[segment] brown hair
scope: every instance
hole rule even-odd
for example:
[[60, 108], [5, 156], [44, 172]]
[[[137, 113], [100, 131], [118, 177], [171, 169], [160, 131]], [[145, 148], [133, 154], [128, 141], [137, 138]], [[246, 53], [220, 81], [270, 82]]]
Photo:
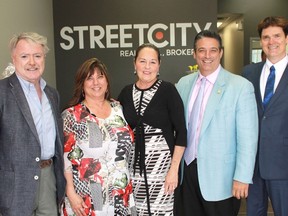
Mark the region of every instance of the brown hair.
[[107, 90], [105, 94], [105, 99], [107, 100], [111, 100], [110, 82], [108, 78], [107, 68], [103, 62], [96, 58], [92, 58], [87, 60], [79, 67], [75, 77], [75, 82], [74, 93], [72, 99], [69, 101], [68, 106], [73, 106], [79, 103], [85, 99], [83, 88], [86, 78], [94, 74], [96, 68], [100, 70], [102, 76], [103, 74], [106, 79], [108, 84], [107, 86]]
[[141, 45], [136, 49], [136, 53], [134, 58], [134, 62], [135, 62], [138, 56], [140, 51], [145, 48], [150, 48], [156, 51], [159, 63], [161, 62], [160, 53], [159, 49], [153, 44], [149, 43], [145, 43]]
[[276, 16], [269, 16], [271, 17], [267, 17], [260, 21], [257, 28], [259, 36], [261, 37], [263, 29], [265, 29], [271, 26], [281, 27], [286, 37], [288, 33], [288, 21], [284, 17]]

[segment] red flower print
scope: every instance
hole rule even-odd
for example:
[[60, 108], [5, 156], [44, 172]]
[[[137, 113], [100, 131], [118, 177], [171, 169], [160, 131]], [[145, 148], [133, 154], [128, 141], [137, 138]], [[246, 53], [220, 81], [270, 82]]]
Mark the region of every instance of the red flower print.
[[64, 137], [64, 152], [69, 152], [73, 149], [72, 148], [75, 144], [75, 138], [74, 133], [67, 133], [69, 134], [65, 134]]
[[117, 196], [117, 195], [121, 197], [122, 197], [123, 201], [123, 205], [126, 207], [128, 206], [129, 202], [129, 197], [132, 192], [132, 183], [130, 182], [126, 187], [125, 189], [114, 189], [112, 192], [113, 196]]
[[88, 179], [90, 177], [94, 175], [95, 175], [99, 176], [97, 174], [101, 168], [101, 163], [97, 160], [92, 159], [94, 158], [83, 158], [81, 161], [80, 165], [78, 169], [79, 169], [79, 175], [80, 180]]

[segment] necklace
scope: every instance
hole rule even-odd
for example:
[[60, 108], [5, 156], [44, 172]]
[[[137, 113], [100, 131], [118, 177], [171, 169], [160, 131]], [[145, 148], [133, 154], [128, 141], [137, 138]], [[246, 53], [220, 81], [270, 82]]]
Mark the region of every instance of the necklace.
[[83, 102], [85, 106], [86, 106], [90, 113], [95, 115], [96, 117], [104, 119], [109, 117], [109, 116], [111, 112], [111, 108], [110, 103], [106, 100], [103, 101], [103, 103], [91, 102], [92, 101], [87, 102], [87, 100], [84, 100]]

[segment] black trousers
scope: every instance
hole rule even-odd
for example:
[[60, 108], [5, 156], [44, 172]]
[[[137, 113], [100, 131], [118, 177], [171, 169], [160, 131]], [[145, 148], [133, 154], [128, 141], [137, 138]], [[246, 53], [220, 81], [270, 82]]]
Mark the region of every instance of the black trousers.
[[197, 161], [193, 161], [188, 167], [184, 162], [184, 176], [183, 180], [182, 185], [178, 186], [175, 192], [175, 215], [178, 216], [237, 216], [240, 208], [241, 200], [239, 200], [234, 197], [229, 198], [224, 200], [211, 202], [203, 199], [200, 189], [199, 185], [197, 167]]

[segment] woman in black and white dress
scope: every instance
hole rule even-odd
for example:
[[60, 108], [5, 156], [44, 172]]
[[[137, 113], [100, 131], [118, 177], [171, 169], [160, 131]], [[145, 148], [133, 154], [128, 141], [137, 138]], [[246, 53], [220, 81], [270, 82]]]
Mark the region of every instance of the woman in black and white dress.
[[158, 79], [160, 66], [160, 53], [157, 47], [152, 44], [144, 44], [137, 48], [134, 60], [135, 72], [138, 78], [135, 84], [131, 84], [125, 87], [121, 92], [118, 99], [123, 107], [123, 112], [126, 120], [134, 132], [135, 140], [129, 162], [131, 176], [137, 211], [137, 215], [173, 215], [174, 195], [174, 191], [178, 184], [178, 169], [186, 144], [186, 133], [183, 103], [174, 85], [168, 82]]

